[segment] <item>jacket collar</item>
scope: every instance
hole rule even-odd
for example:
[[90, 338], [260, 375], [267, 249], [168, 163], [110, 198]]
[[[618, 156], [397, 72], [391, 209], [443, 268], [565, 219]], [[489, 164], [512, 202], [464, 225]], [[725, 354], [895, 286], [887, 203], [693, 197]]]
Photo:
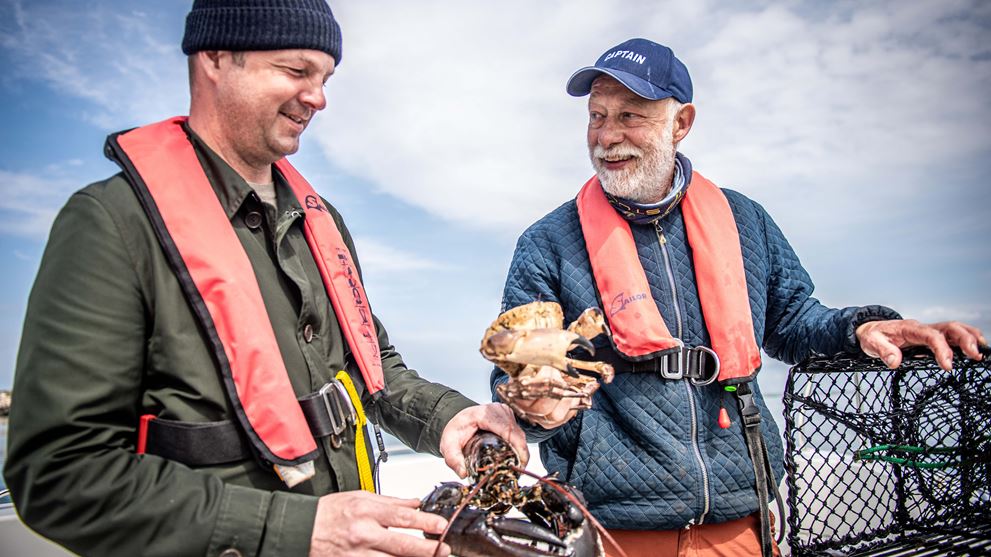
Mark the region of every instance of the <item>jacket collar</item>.
[[[183, 123], [182, 127], [187, 134], [199, 160], [228, 218], [232, 219], [244, 203], [254, 191], [241, 176], [194, 132], [188, 127], [188, 123]], [[279, 185], [280, 178], [275, 179], [277, 191], [281, 189]], [[273, 176], [278, 176], [277, 172], [273, 165]]]

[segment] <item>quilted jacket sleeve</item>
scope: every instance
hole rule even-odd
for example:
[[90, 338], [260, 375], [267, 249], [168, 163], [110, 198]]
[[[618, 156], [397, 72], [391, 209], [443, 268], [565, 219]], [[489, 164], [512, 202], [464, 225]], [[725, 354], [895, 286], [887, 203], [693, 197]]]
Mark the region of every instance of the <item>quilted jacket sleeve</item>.
[[859, 344], [855, 335], [856, 328], [863, 323], [877, 320], [900, 319], [900, 315], [892, 309], [877, 305], [847, 307], [838, 309], [825, 306], [813, 296], [814, 284], [781, 230], [762, 207], [753, 202], [763, 227], [767, 248], [768, 286], [763, 349], [773, 358], [793, 364], [814, 354], [831, 355], [843, 352], [860, 352]]

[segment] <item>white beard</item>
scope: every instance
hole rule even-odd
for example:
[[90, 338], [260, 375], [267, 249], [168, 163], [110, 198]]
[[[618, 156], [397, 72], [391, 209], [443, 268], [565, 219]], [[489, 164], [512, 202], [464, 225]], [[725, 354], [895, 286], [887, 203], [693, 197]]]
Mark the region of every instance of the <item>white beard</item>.
[[[606, 149], [599, 145], [590, 148], [590, 158], [604, 191], [614, 196], [645, 204], [660, 202], [669, 190], [673, 179], [676, 147], [673, 142], [673, 129], [667, 126], [662, 133], [643, 150], [631, 145], [624, 143]], [[618, 171], [607, 170], [601, 159], [612, 156], [633, 156], [633, 161], [625, 169]]]

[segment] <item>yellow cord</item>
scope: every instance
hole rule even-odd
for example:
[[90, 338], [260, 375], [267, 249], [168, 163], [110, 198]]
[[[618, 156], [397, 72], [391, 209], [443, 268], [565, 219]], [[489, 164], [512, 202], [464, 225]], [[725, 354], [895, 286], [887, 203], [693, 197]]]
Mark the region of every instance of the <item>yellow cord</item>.
[[371, 466], [364, 438], [364, 428], [367, 421], [359, 396], [348, 373], [342, 370], [338, 372], [336, 377], [346, 388], [357, 415], [355, 443], [355, 452], [356, 462], [359, 474], [361, 489], [375, 493], [375, 489]]

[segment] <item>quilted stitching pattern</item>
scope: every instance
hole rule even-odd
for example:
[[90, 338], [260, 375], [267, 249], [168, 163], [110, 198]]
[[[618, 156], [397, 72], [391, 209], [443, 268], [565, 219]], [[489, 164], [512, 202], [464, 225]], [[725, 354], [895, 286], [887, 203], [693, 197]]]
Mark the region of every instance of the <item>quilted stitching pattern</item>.
[[[608, 528], [667, 529], [682, 527], [703, 513], [707, 494], [710, 501], [705, 521], [721, 522], [751, 514], [757, 510], [753, 473], [742, 433], [736, 402], [718, 386], [694, 387], [683, 381], [667, 381], [654, 376], [623, 374], [597, 392], [592, 409], [553, 432], [526, 426], [530, 441], [539, 441], [543, 464], [582, 490], [594, 515]], [[832, 353], [857, 350], [851, 327], [852, 321], [896, 317], [896, 313], [881, 307], [835, 309], [823, 307], [811, 294], [815, 287], [785, 238], [761, 206], [735, 191], [724, 190], [737, 220], [756, 335], [769, 355], [792, 363], [812, 353]], [[503, 296], [503, 310], [537, 300], [556, 301], [562, 305], [567, 323], [591, 305], [600, 307], [575, 206], [572, 199], [527, 229], [518, 241]], [[689, 345], [709, 344], [694, 277], [694, 267], [681, 212], [677, 209], [661, 221], [676, 297], [654, 226], [632, 226], [639, 256], [654, 297], [670, 331], [679, 331], [674, 304], [681, 314], [681, 338]], [[777, 478], [783, 474], [781, 436], [757, 389], [769, 451]], [[716, 415], [724, 404], [735, 426], [723, 431], [716, 425]], [[691, 423], [693, 405], [698, 423], [698, 444], [703, 465], [694, 454]], [[492, 374], [493, 384], [507, 380], [497, 369]], [[703, 484], [703, 467], [709, 479], [708, 493]], [[595, 343], [602, 346], [608, 342], [600, 337]]]

